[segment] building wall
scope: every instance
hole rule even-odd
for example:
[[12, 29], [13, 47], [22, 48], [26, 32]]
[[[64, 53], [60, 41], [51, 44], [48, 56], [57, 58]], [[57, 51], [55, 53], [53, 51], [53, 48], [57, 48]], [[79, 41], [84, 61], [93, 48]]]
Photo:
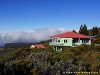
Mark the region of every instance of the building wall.
[[[82, 39], [80, 38], [79, 37], [79, 41], [73, 44], [78, 45], [80, 45], [84, 44], [91, 45], [91, 39]], [[85, 41], [86, 42], [82, 43], [83, 40], [85, 40]], [[89, 41], [87, 43], [86, 40]]]
[[[56, 40], [54, 41], [52, 41], [52, 45], [59, 46], [72, 46], [72, 38], [56, 38]], [[64, 40], [67, 40], [67, 42], [64, 42]], [[57, 41], [60, 40], [60, 42]], [[52, 38], [52, 40], [53, 40], [53, 39]]]
[[[61, 38], [61, 42], [65, 45], [63, 46], [72, 46], [72, 38]], [[67, 40], [67, 42], [64, 42], [64, 40]]]
[[35, 48], [35, 46], [33, 45], [31, 45], [31, 48]]
[[[82, 40], [84, 40], [84, 39], [79, 39], [78, 42], [73, 43], [73, 38], [55, 38], [55, 40], [52, 38], [52, 44], [53, 46], [75, 46], [75, 45], [81, 45], [81, 44], [84, 44], [84, 43], [82, 43]], [[85, 42], [85, 44], [87, 44], [87, 45], [91, 45], [91, 39], [88, 39], [90, 41], [88, 42], [87, 43]], [[67, 40], [67, 42], [63, 40]], [[60, 40], [60, 42], [58, 42]], [[86, 40], [86, 39], [85, 39]]]

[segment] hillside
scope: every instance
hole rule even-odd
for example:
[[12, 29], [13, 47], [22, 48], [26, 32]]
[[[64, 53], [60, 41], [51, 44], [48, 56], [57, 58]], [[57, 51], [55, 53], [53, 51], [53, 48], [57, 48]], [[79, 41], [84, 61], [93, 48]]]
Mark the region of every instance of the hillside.
[[36, 44], [34, 43], [6, 43], [4, 47], [5, 48], [25, 48], [29, 47], [33, 44]]
[[[100, 72], [100, 62], [99, 64], [100, 60], [100, 46], [96, 46], [92, 45], [91, 46], [83, 45], [82, 46], [74, 47], [69, 47], [65, 49], [61, 52], [58, 52], [54, 51], [52, 47], [49, 47], [45, 49], [40, 49], [34, 48], [36, 49], [25, 48], [21, 48], [14, 50], [9, 50], [5, 52], [1, 52], [0, 55], [0, 74], [3, 75], [42, 75], [40, 74], [47, 75], [58, 75], [59, 72], [59, 75], [67, 75], [63, 73], [67, 72], [65, 71], [70, 72]], [[96, 74], [91, 74], [94, 75], [98, 75], [98, 73], [94, 73]], [[48, 43], [46, 42], [42, 42], [43, 44]], [[83, 74], [81, 75], [85, 75], [87, 74]], [[76, 73], [75, 75], [77, 75]]]
[[33, 44], [42, 44], [47, 47], [49, 46], [49, 42], [52, 40], [45, 40], [47, 41], [43, 41], [35, 43], [6, 43], [4, 46], [4, 48], [5, 50], [12, 49], [24, 48], [28, 48]]

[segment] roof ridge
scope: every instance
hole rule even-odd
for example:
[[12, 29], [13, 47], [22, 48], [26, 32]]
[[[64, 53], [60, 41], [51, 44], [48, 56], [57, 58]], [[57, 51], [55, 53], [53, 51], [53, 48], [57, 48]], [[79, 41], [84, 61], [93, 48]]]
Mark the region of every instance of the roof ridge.
[[82, 34], [69, 31], [70, 32], [66, 32], [52, 36], [53, 37], [62, 37], [65, 38], [63, 37], [72, 38], [89, 38], [91, 37], [83, 34]]

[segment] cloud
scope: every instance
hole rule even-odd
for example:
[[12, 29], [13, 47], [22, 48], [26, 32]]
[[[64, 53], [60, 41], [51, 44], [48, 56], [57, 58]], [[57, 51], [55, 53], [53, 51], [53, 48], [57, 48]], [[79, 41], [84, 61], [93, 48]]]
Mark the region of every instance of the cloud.
[[16, 32], [2, 33], [0, 33], [0, 43], [32, 43], [41, 41], [50, 39], [50, 36], [54, 36], [53, 35], [61, 33], [67, 31], [64, 29], [59, 28], [61, 29], [57, 28], [59, 29], [46, 28], [42, 28], [44, 29], [34, 29], [30, 31]]

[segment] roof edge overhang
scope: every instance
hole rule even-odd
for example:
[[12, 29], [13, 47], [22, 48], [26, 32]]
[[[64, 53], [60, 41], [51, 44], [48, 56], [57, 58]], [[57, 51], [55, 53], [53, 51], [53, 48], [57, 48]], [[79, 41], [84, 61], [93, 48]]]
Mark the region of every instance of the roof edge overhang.
[[49, 37], [52, 38], [92, 38], [90, 37]]

